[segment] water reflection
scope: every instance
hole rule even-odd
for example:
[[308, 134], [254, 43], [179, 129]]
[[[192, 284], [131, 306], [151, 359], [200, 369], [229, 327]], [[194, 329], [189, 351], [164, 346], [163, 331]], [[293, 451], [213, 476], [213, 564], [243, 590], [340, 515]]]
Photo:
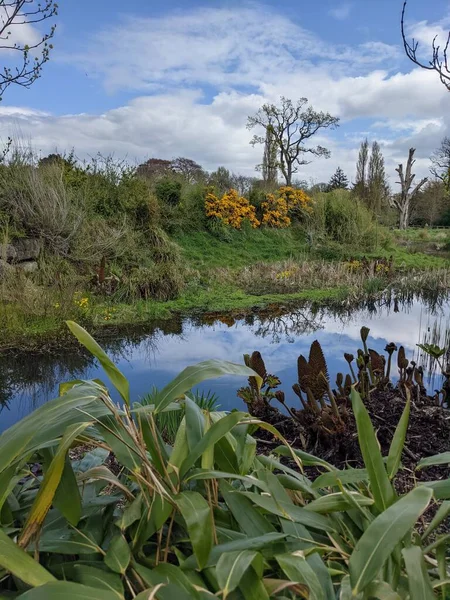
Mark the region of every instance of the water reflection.
[[[132, 397], [136, 399], [147, 393], [153, 385], [161, 388], [186, 366], [210, 358], [229, 360], [242, 363], [242, 355], [257, 349], [262, 353], [269, 372], [278, 375], [282, 382], [282, 389], [288, 392], [296, 379], [296, 360], [299, 354], [306, 354], [314, 338], [319, 340], [326, 356], [332, 381], [337, 372], [345, 370], [344, 352], [354, 353], [360, 344], [359, 332], [362, 325], [370, 327], [370, 346], [379, 352], [391, 341], [404, 346], [408, 357], [416, 360], [428, 370], [428, 383], [433, 390], [439, 383], [433, 374], [436, 366], [416, 348], [417, 343], [435, 343], [448, 347], [450, 340], [450, 304], [448, 299], [436, 298], [417, 300], [410, 296], [400, 298], [387, 295], [380, 301], [355, 307], [348, 304], [333, 310], [319, 307], [304, 308], [296, 310], [277, 307], [259, 314], [236, 320], [229, 316], [166, 321], [146, 329], [103, 338], [100, 343], [129, 379]], [[43, 403], [56, 396], [59, 382], [75, 379], [105, 378], [95, 360], [83, 351], [76, 352], [72, 350], [39, 355], [26, 353], [0, 356], [0, 431], [5, 429]], [[235, 392], [244, 382], [237, 378], [223, 378], [199, 386], [202, 391], [212, 390], [220, 397], [222, 408], [226, 410], [244, 405]], [[293, 394], [290, 400], [293, 404], [297, 401]]]

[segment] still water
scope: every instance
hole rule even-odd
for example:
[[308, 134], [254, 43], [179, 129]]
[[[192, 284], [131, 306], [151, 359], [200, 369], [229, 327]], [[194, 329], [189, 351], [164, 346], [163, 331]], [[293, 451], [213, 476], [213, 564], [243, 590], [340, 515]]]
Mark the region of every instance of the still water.
[[[296, 364], [299, 354], [308, 354], [310, 345], [315, 339], [319, 340], [324, 351], [333, 385], [337, 371], [347, 372], [343, 352], [355, 353], [360, 344], [360, 328], [364, 325], [370, 327], [369, 347], [382, 352], [389, 341], [404, 346], [409, 359], [414, 359], [427, 368], [429, 392], [439, 385], [433, 367], [420, 352], [415, 344], [426, 341], [448, 346], [450, 326], [450, 303], [448, 299], [429, 302], [413, 299], [398, 301], [391, 298], [354, 309], [342, 308], [338, 310], [305, 308], [286, 311], [280, 309], [237, 321], [229, 318], [204, 320], [182, 319], [154, 325], [146, 330], [103, 338], [100, 343], [129, 380], [132, 398], [137, 400], [151, 390], [152, 386], [162, 387], [187, 366], [211, 358], [243, 363], [242, 355], [258, 349], [264, 358], [268, 372], [275, 374], [282, 380], [282, 388], [294, 407], [299, 402], [290, 390], [297, 379]], [[85, 353], [72, 350], [41, 354], [0, 355], [0, 433], [39, 406], [58, 395], [58, 383], [74, 379], [106, 378], [96, 360]], [[245, 378], [226, 377], [204, 383], [198, 390], [215, 392], [219, 396], [221, 410], [236, 408], [245, 409], [245, 405], [236, 395], [236, 390], [245, 384]]]

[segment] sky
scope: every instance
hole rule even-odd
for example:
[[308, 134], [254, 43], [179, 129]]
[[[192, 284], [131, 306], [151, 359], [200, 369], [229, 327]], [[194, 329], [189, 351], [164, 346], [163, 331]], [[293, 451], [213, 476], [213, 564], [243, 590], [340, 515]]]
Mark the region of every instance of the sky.
[[[296, 177], [313, 183], [328, 181], [339, 165], [353, 181], [359, 146], [364, 138], [381, 143], [391, 184], [395, 190], [395, 167], [406, 160], [409, 147], [416, 147], [416, 176], [428, 175], [430, 154], [450, 131], [450, 95], [436, 74], [418, 68], [404, 56], [400, 32], [401, 0], [269, 0], [265, 2], [238, 0], [60, 0], [56, 34], [50, 62], [44, 67], [41, 78], [29, 89], [10, 86], [0, 104], [1, 137], [18, 136], [42, 155], [73, 150], [81, 160], [97, 154], [112, 154], [135, 165], [151, 157], [170, 159], [180, 156], [191, 157], [211, 172], [221, 165], [243, 175], [256, 176], [255, 165], [261, 162], [262, 147], [248, 144], [254, 133], [246, 129], [247, 118], [266, 102], [278, 102], [281, 95], [296, 100], [305, 96], [316, 110], [327, 111], [341, 119], [338, 130], [318, 133], [313, 142], [331, 149], [331, 159], [318, 159], [302, 167]], [[443, 39], [450, 28], [450, 0], [408, 0], [407, 32], [421, 42], [422, 57], [429, 57], [430, 43], [436, 33]], [[29, 26], [23, 35], [32, 39], [39, 33]], [[10, 58], [6, 50], [0, 50], [7, 62]]]

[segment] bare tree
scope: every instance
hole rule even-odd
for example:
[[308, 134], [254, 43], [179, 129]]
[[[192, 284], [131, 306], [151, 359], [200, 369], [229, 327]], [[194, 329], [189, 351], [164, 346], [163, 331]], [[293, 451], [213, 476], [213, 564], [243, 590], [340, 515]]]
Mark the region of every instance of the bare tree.
[[262, 173], [264, 182], [270, 185], [275, 185], [277, 181], [278, 169], [278, 154], [277, 145], [275, 140], [274, 133], [271, 127], [266, 127], [266, 135], [262, 168]]
[[358, 197], [362, 199], [366, 199], [368, 187], [368, 174], [367, 174], [369, 159], [369, 143], [367, 137], [361, 144], [359, 153], [358, 157], [356, 177], [354, 188], [354, 192], [356, 193]]
[[[266, 104], [261, 107], [255, 116], [248, 118], [247, 128], [251, 129], [257, 126], [273, 132], [274, 141], [279, 153], [279, 167], [285, 179], [286, 185], [292, 185], [292, 178], [294, 173], [298, 172], [299, 166], [308, 164], [312, 161], [304, 159], [307, 154], [319, 157], [329, 158], [330, 154], [329, 150], [319, 145], [315, 147], [306, 147], [304, 143], [321, 129], [329, 128], [334, 129], [339, 125], [339, 118], [331, 116], [329, 113], [317, 112], [311, 107], [306, 106], [308, 102], [307, 98], [300, 98], [295, 105], [290, 99], [281, 96], [281, 105]], [[266, 136], [255, 135], [250, 143], [253, 145], [266, 142]]]
[[450, 92], [450, 68], [448, 60], [448, 56], [450, 44], [450, 31], [445, 46], [442, 48], [437, 42], [437, 36], [435, 36], [432, 42], [432, 51], [431, 60], [424, 62], [418, 58], [417, 54], [419, 43], [413, 38], [410, 43], [406, 38], [405, 25], [405, 17], [407, 4], [407, 0], [404, 0], [401, 21], [401, 32], [405, 51], [409, 59], [421, 68], [431, 71], [437, 71], [441, 81], [447, 88]]
[[399, 229], [405, 229], [408, 227], [412, 204], [413, 201], [422, 187], [428, 180], [428, 178], [424, 178], [411, 190], [415, 178], [415, 174], [412, 174], [412, 168], [415, 162], [414, 157], [415, 149], [411, 147], [406, 166], [406, 170], [404, 173], [403, 165], [399, 163], [399, 167], [395, 170], [398, 172], [400, 180], [401, 193], [391, 199], [391, 206], [395, 208], [399, 211]]
[[143, 177], [150, 179], [158, 178], [166, 176], [172, 173], [172, 165], [171, 161], [163, 159], [153, 158], [149, 158], [146, 162], [139, 165], [136, 170], [137, 175]]
[[431, 159], [432, 165], [430, 169], [431, 172], [434, 177], [444, 182], [447, 191], [450, 191], [450, 138], [446, 136], [443, 139], [438, 149], [432, 154]]
[[27, 25], [32, 26], [57, 16], [58, 6], [54, 0], [50, 0], [40, 3], [35, 0], [0, 0], [0, 47], [7, 63], [0, 72], [0, 100], [8, 87], [13, 84], [28, 88], [40, 77], [43, 65], [49, 60], [50, 52], [53, 47], [49, 42], [55, 33], [56, 25], [52, 25], [49, 32], [42, 35], [34, 32], [26, 44], [23, 40]]

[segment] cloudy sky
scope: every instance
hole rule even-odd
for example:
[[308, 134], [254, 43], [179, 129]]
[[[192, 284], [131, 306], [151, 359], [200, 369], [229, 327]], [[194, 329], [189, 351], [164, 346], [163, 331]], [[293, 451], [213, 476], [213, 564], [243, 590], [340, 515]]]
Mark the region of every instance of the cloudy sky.
[[[81, 159], [97, 153], [113, 153], [134, 163], [151, 157], [170, 158], [182, 155], [194, 159], [211, 171], [221, 164], [236, 172], [254, 176], [254, 166], [261, 161], [261, 149], [248, 145], [252, 135], [246, 128], [247, 116], [254, 113], [265, 101], [277, 102], [281, 94], [290, 98], [307, 97], [316, 109], [328, 111], [341, 119], [340, 129], [316, 137], [316, 141], [333, 151], [330, 160], [320, 159], [302, 168], [299, 178], [326, 182], [339, 164], [353, 180], [359, 144], [364, 137], [381, 142], [391, 183], [395, 186], [394, 166], [405, 159], [409, 146], [417, 147], [417, 174], [428, 172], [429, 157], [444, 135], [450, 135], [450, 96], [435, 74], [416, 68], [405, 58], [401, 44], [399, 19], [403, 0], [270, 0], [265, 2], [210, 0], [61, 0], [52, 59], [31, 89], [9, 88], [0, 105], [1, 136], [20, 135], [42, 154], [73, 149]], [[421, 42], [426, 57], [433, 34], [444, 36], [450, 27], [450, 2], [446, 0], [409, 0], [407, 30]], [[26, 31], [31, 38], [37, 33]]]

